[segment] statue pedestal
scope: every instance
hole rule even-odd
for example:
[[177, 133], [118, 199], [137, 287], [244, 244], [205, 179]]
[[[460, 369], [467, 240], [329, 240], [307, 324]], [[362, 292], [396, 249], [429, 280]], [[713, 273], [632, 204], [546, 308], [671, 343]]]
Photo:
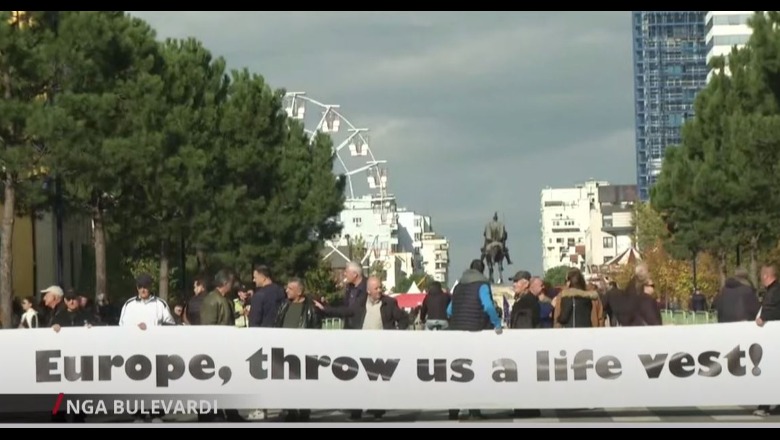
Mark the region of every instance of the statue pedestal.
[[503, 307], [503, 300], [506, 296], [506, 298], [511, 305], [514, 301], [514, 292], [511, 285], [506, 285], [492, 284], [491, 287], [492, 292], [494, 301], [500, 306], [498, 307]]

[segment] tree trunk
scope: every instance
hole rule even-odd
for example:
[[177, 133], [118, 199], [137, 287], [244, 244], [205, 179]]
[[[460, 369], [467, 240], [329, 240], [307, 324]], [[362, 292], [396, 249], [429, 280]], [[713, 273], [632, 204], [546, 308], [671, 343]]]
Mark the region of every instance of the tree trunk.
[[728, 257], [728, 253], [722, 250], [719, 254], [719, 266], [720, 286], [723, 287], [727, 278]]
[[94, 240], [95, 262], [95, 269], [96, 283], [95, 288], [96, 295], [107, 293], [106, 254], [106, 244], [105, 227], [103, 219], [103, 214], [100, 208], [95, 207], [92, 213], [94, 228]]
[[7, 175], [5, 181], [2, 229], [0, 247], [0, 319], [3, 329], [12, 329], [13, 321], [13, 257], [12, 250], [15, 215], [15, 188], [13, 180]]
[[198, 270], [198, 274], [207, 272], [208, 267], [206, 254], [204, 250], [199, 246], [197, 246], [196, 251], [196, 257]]
[[159, 286], [158, 294], [159, 298], [167, 301], [169, 293], [169, 276], [170, 272], [169, 267], [169, 240], [162, 240], [160, 254], [160, 263]]
[[754, 286], [759, 286], [758, 273], [758, 260], [757, 256], [758, 252], [758, 247], [757, 240], [752, 240], [749, 252], [750, 256], [750, 265], [749, 272], [750, 280]]

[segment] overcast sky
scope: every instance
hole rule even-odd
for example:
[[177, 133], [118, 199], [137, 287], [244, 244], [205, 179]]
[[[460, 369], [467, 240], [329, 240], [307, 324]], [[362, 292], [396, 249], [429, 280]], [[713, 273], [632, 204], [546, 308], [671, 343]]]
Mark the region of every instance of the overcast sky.
[[538, 274], [541, 270], [540, 193], [544, 187], [567, 187], [591, 177], [616, 183], [635, 183], [635, 170], [630, 12], [411, 12], [407, 13], [351, 12], [131, 12], [149, 21], [162, 37], [197, 37], [217, 55], [225, 57], [231, 67], [247, 67], [263, 76], [275, 88], [306, 92], [310, 97], [329, 104], [339, 104], [344, 114], [354, 125], [371, 129], [371, 148], [378, 159], [389, 161], [389, 186], [402, 206], [432, 216], [436, 231], [451, 239], [451, 277], [453, 282], [471, 259], [479, 256], [483, 226], [496, 210], [506, 221], [514, 263], [506, 272], [526, 269]]

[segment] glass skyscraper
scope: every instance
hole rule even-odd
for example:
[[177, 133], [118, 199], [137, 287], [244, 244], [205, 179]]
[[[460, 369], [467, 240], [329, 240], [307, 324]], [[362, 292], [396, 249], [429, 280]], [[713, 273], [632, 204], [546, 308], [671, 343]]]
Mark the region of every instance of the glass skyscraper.
[[650, 189], [660, 173], [664, 153], [667, 146], [681, 144], [681, 126], [686, 119], [692, 116], [695, 96], [706, 85], [707, 71], [706, 57], [707, 53], [705, 17], [707, 11], [632, 11], [636, 142], [637, 185], [640, 199], [648, 201]]

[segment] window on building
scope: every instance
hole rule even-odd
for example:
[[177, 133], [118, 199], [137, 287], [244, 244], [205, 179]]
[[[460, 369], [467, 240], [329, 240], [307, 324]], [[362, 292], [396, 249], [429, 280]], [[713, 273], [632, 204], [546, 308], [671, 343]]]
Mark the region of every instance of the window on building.
[[420, 218], [415, 218], [414, 222], [414, 226], [417, 228], [421, 227], [422, 223], [422, 219]]
[[563, 243], [563, 238], [557, 238], [556, 241], [556, 243], [561, 244]]
[[392, 253], [394, 253], [394, 254], [398, 252], [398, 245], [396, 244], [392, 244], [390, 248]]
[[570, 247], [574, 247], [576, 244], [576, 242], [574, 238], [569, 238], [567, 241], [567, 246]]
[[362, 225], [362, 218], [358, 217], [354, 217], [353, 220], [352, 219], [354, 225], [359, 227], [360, 226]]
[[612, 249], [614, 246], [614, 237], [604, 237], [603, 240], [603, 248], [606, 249]]
[[421, 233], [415, 233], [414, 236], [414, 241], [420, 241], [421, 239]]

